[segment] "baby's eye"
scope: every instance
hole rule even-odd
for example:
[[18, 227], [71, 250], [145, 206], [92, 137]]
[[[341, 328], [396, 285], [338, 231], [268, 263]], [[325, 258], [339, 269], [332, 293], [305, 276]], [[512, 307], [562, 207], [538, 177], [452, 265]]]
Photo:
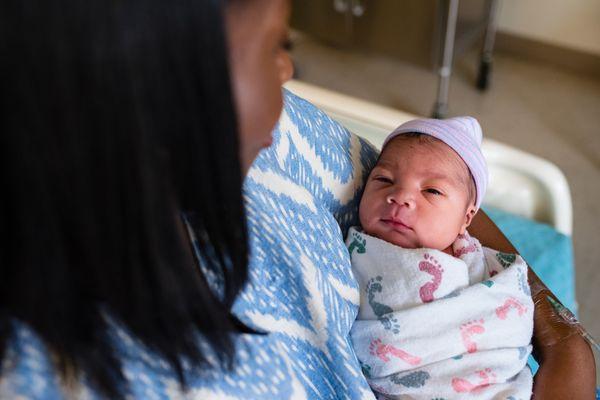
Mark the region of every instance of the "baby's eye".
[[393, 183], [391, 179], [387, 177], [383, 176], [376, 176], [372, 179], [379, 182], [388, 183]]
[[442, 193], [436, 189], [432, 188], [431, 188], [424, 190], [428, 193], [430, 193], [436, 195], [442, 195]]

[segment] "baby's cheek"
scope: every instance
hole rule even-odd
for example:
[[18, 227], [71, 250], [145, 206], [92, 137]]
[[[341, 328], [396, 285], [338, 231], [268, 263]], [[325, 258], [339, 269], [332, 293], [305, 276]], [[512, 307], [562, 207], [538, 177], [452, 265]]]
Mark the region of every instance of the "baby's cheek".
[[373, 204], [370, 204], [368, 196], [363, 195], [363, 197], [359, 205], [359, 221], [362, 228], [366, 229], [371, 226], [374, 215], [374, 210], [375, 208]]
[[359, 208], [359, 223], [362, 228], [366, 231], [368, 224], [364, 217], [364, 213]]
[[436, 223], [438, 224], [430, 224], [429, 227], [422, 227], [419, 232], [419, 237], [422, 247], [431, 248], [439, 250], [444, 250], [455, 241], [459, 233], [454, 224], [449, 224], [443, 220]]
[[380, 230], [376, 224], [371, 220], [364, 220], [366, 221], [361, 221], [361, 226], [364, 232], [369, 235], [377, 237], [381, 236], [381, 232], [379, 232]]

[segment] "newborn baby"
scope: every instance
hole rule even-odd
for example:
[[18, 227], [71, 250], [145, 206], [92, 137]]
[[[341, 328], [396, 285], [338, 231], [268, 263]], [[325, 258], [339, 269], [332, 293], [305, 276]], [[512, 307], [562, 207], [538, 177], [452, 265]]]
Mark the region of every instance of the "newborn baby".
[[346, 241], [352, 260], [353, 271], [360, 285], [361, 297], [358, 318], [350, 332], [354, 347], [370, 385], [379, 398], [417, 399], [450, 398], [475, 398], [530, 399], [532, 387], [532, 376], [526, 365], [533, 327], [533, 306], [527, 280], [527, 266], [518, 255], [502, 253], [482, 246], [466, 230], [480, 206], [487, 184], [487, 168], [481, 149], [482, 132], [478, 122], [469, 116], [444, 120], [423, 119], [410, 121], [397, 128], [385, 141], [379, 160], [369, 176], [360, 205], [359, 214], [362, 229], [351, 228]]

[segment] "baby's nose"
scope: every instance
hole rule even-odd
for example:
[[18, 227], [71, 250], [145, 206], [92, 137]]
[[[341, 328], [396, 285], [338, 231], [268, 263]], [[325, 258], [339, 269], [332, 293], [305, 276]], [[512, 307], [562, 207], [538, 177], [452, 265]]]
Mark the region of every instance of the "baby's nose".
[[415, 203], [413, 194], [407, 190], [398, 189], [388, 194], [386, 199], [388, 204], [393, 204], [402, 205], [406, 206], [410, 208], [414, 207]]

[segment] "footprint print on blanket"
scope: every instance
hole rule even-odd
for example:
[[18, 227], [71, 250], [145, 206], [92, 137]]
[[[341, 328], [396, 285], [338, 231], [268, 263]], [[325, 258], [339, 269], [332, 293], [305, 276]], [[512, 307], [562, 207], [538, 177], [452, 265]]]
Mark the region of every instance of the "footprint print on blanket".
[[421, 358], [410, 354], [392, 345], [385, 344], [378, 338], [373, 340], [369, 346], [369, 350], [371, 355], [375, 356], [381, 360], [387, 363], [391, 360], [389, 356], [393, 356], [413, 366], [419, 365], [421, 362]]
[[463, 289], [459, 288], [444, 296], [439, 299], [447, 299], [457, 297], [461, 294], [462, 290]]
[[529, 284], [526, 276], [523, 270], [519, 268], [518, 273], [519, 287], [522, 292], [528, 296], [530, 296], [531, 292]]
[[516, 309], [519, 316], [523, 316], [527, 311], [527, 307], [523, 306], [517, 299], [511, 297], [507, 299], [501, 306], [497, 307], [495, 311], [498, 318], [504, 321], [508, 316], [509, 311], [512, 309]]
[[480, 282], [480, 283], [488, 287], [489, 288], [490, 288], [494, 285], [494, 281], [490, 280], [486, 280], [482, 282]]
[[483, 334], [485, 331], [484, 322], [483, 318], [478, 320], [470, 321], [461, 325], [460, 330], [461, 338], [466, 349], [468, 353], [473, 353], [477, 351], [477, 345], [474, 340], [474, 336]]
[[506, 269], [512, 265], [516, 260], [516, 255], [514, 254], [509, 253], [497, 252], [496, 254], [496, 258], [505, 270]]
[[383, 289], [382, 282], [383, 278], [380, 276], [376, 276], [375, 278], [371, 278], [366, 285], [366, 289], [368, 302], [380, 322], [386, 330], [389, 330], [396, 334], [399, 333], [400, 326], [399, 325], [396, 318], [391, 314], [394, 310], [390, 307], [382, 303], [375, 301], [375, 297], [376, 293], [381, 293]]
[[472, 253], [477, 251], [477, 247], [473, 241], [469, 240], [470, 238], [463, 234], [459, 234], [457, 238], [459, 240], [464, 240], [468, 242], [468, 245], [462, 247], [455, 250], [454, 252], [454, 256], [459, 258], [464, 255], [467, 254]]
[[359, 360], [359, 363], [364, 376], [367, 378], [371, 378], [372, 377], [371, 373], [372, 367], [369, 365]]
[[348, 247], [348, 250], [350, 257], [355, 249], [358, 254], [364, 254], [366, 251], [366, 239], [356, 232], [352, 232], [352, 241]]
[[456, 377], [452, 379], [452, 386], [455, 392], [460, 393], [467, 393], [477, 391], [483, 389], [488, 386], [496, 382], [496, 376], [490, 368], [485, 368], [487, 369], [475, 371], [474, 375], [469, 379]]
[[394, 383], [405, 387], [412, 388], [419, 388], [425, 385], [426, 381], [430, 378], [430, 374], [425, 371], [415, 371], [408, 374], [400, 376], [400, 374], [395, 374], [390, 376], [390, 380]]
[[433, 257], [426, 253], [424, 255], [424, 260], [419, 263], [419, 270], [427, 273], [432, 276], [432, 280], [428, 282], [421, 286], [419, 290], [419, 294], [421, 299], [424, 303], [432, 302], [434, 299], [434, 293], [439, 287], [441, 283], [444, 270], [438, 261]]

